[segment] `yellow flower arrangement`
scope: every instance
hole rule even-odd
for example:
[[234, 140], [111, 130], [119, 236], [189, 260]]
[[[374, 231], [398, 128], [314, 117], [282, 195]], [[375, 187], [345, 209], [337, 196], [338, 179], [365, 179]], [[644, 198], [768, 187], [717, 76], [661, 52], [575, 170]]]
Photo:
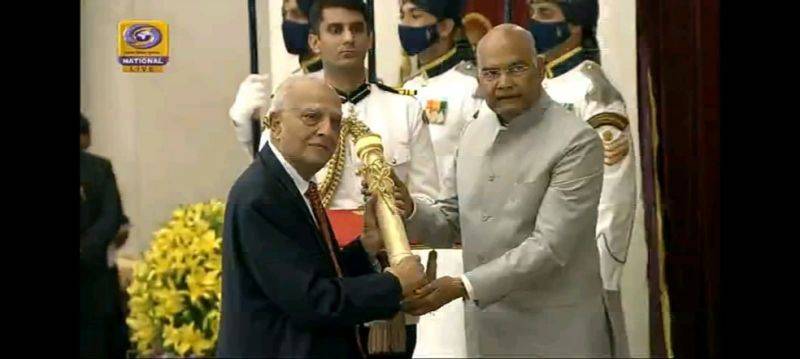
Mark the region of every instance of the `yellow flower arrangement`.
[[214, 200], [209, 202], [180, 207], [174, 211], [166, 227], [155, 232], [150, 249], [144, 253], [143, 259], [136, 264], [132, 281], [128, 289], [130, 314], [126, 321], [131, 330], [131, 339], [139, 356], [151, 356], [169, 353], [184, 356], [213, 356], [219, 328], [221, 289], [221, 241], [224, 212], [224, 203]]

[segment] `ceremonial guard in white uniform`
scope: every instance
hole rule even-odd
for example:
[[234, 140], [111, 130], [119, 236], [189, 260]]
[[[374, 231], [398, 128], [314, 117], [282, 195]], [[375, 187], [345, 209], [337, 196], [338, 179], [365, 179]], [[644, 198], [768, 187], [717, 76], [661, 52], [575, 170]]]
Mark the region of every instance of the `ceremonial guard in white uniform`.
[[[477, 74], [472, 47], [463, 35], [461, 16], [463, 9], [463, 0], [405, 0], [402, 5], [401, 11], [402, 15], [399, 31], [402, 45], [408, 54], [417, 55], [420, 69], [405, 80], [402, 88], [415, 91], [415, 96], [419, 101], [425, 113], [437, 159], [437, 166], [442, 189], [442, 198], [449, 198], [453, 193], [453, 173], [450, 173], [458, 139], [465, 124], [471, 119], [481, 103], [477, 93]], [[429, 24], [425, 23], [426, 16]]]
[[625, 106], [621, 95], [606, 77], [599, 63], [599, 52], [594, 34], [598, 15], [598, 0], [573, 0], [569, 1], [531, 2], [531, 20], [529, 28], [536, 41], [537, 50], [546, 57], [547, 69], [543, 87], [551, 98], [582, 119], [594, 128], [603, 141], [605, 153], [604, 160], [605, 164], [596, 233], [597, 244], [600, 255], [601, 274], [605, 291], [605, 300], [614, 339], [614, 354], [618, 357], [627, 357], [629, 352], [620, 297], [620, 282], [630, 242], [634, 218], [636, 190], [634, 157], [631, 152], [630, 128]]

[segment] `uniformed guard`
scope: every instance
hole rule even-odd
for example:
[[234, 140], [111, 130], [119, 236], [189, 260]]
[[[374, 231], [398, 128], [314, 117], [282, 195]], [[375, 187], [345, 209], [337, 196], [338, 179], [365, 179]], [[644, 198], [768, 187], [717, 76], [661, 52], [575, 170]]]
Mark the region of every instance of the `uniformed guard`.
[[[299, 67], [292, 72], [292, 74], [318, 74], [322, 69], [322, 62], [319, 56], [310, 51], [308, 47], [309, 24], [308, 15], [311, 6], [315, 0], [284, 0], [282, 6], [282, 31], [284, 43], [287, 52], [294, 55], [298, 55]], [[252, 157], [252, 141], [251, 118], [255, 111], [266, 104], [270, 93], [269, 80], [269, 75], [250, 74], [241, 82], [234, 102], [229, 110], [229, 116], [233, 122], [235, 132], [238, 139]]]
[[596, 235], [600, 255], [601, 273], [605, 290], [605, 300], [614, 339], [614, 353], [616, 357], [627, 357], [629, 352], [620, 298], [620, 281], [627, 256], [633, 225], [636, 195], [634, 158], [630, 153], [630, 127], [623, 98], [606, 77], [599, 63], [599, 50], [595, 35], [598, 15], [598, 0], [529, 0], [530, 16], [529, 31], [533, 34], [538, 52], [546, 61], [546, 78], [542, 85], [550, 97], [590, 124], [602, 139], [605, 151], [604, 179], [600, 201]]
[[424, 110], [436, 155], [442, 191], [441, 198], [448, 198], [454, 193], [453, 180], [454, 174], [450, 172], [460, 132], [480, 105], [480, 99], [477, 95], [478, 82], [472, 47], [464, 35], [461, 20], [464, 4], [464, 0], [401, 0], [401, 22], [398, 29], [402, 47], [410, 55], [417, 55], [419, 70], [404, 81], [403, 88], [416, 91], [415, 95]]
[[310, 51], [308, 44], [309, 25], [308, 20], [308, 14], [314, 0], [284, 0], [282, 8], [282, 14], [283, 18], [282, 27], [282, 31], [284, 42], [287, 52], [299, 56], [299, 68], [293, 71], [292, 74], [297, 74], [301, 72], [304, 74], [314, 73], [322, 70], [322, 62], [319, 56]]

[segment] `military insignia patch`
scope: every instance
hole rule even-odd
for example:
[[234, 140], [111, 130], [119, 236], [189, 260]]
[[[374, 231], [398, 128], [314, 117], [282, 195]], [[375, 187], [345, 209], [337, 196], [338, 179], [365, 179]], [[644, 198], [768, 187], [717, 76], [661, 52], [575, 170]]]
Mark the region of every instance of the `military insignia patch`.
[[447, 108], [447, 102], [443, 100], [427, 100], [426, 105], [424, 111], [426, 116], [431, 124], [440, 124], [440, 125], [445, 123]]

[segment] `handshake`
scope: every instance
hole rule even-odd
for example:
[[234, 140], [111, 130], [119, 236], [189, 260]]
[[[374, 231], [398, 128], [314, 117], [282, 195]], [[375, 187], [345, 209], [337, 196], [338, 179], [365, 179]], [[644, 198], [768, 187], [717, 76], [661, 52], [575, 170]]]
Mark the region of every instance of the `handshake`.
[[467, 297], [467, 292], [461, 279], [447, 276], [436, 278], [435, 269], [436, 251], [431, 251], [428, 259], [428, 272], [426, 273], [421, 263], [420, 257], [415, 255], [404, 258], [393, 267], [388, 267], [387, 271], [396, 276], [401, 285], [403, 294], [402, 311], [415, 316], [420, 316], [436, 310], [455, 299]]

